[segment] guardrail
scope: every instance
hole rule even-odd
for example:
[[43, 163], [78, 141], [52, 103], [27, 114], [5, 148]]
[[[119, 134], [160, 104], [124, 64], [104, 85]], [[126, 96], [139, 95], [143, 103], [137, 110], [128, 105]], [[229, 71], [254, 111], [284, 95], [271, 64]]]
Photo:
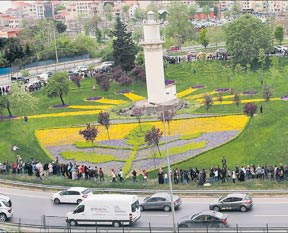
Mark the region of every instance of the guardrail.
[[[239, 189], [235, 190], [197, 190], [193, 189], [187, 190], [179, 190], [175, 189], [174, 188], [173, 193], [187, 195], [196, 195], [215, 194], [213, 195], [220, 194], [227, 194], [227, 192], [241, 192], [255, 194], [288, 194], [288, 190], [286, 189], [280, 190], [248, 190], [244, 189], [240, 190]], [[0, 184], [2, 184], [14, 186], [18, 186], [35, 189], [36, 188], [44, 190], [64, 190], [68, 188], [67, 186], [47, 185], [35, 183], [31, 183], [25, 182], [0, 179]], [[112, 188], [90, 188], [93, 192], [102, 193], [100, 192], [121, 193], [129, 193], [133, 194], [146, 193], [152, 193], [164, 191], [167, 191], [167, 189], [164, 190], [160, 189], [155, 190], [139, 189], [134, 189]]]
[[29, 233], [46, 232], [46, 233], [50, 232], [57, 233], [55, 232], [64, 233], [72, 233], [76, 232], [95, 233], [141, 233], [219, 233], [278, 233], [288, 233], [288, 227], [269, 227], [267, 223], [265, 226], [256, 227], [238, 226], [238, 225], [225, 228], [210, 228], [206, 227], [202, 228], [181, 228], [177, 227], [176, 232], [174, 230], [172, 227], [152, 227], [149, 223], [149, 227], [132, 227], [134, 226], [125, 227], [123, 226], [118, 228], [98, 226], [81, 226], [71, 227], [68, 225], [60, 227], [60, 226], [37, 225], [27, 224], [21, 224], [21, 222], [17, 224], [9, 223], [0, 223], [0, 229], [6, 230], [8, 232], [25, 232]]

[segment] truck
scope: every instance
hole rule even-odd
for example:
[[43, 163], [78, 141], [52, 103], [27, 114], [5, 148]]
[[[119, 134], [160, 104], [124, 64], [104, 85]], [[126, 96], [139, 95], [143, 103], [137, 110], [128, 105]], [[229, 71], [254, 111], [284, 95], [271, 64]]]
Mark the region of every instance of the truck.
[[67, 217], [66, 221], [70, 226], [74, 226], [82, 224], [97, 225], [111, 225], [115, 227], [130, 225], [137, 221], [141, 217], [141, 213], [139, 205], [139, 200], [137, 195], [113, 194], [96, 194], [90, 196], [82, 202], [72, 211], [67, 213]]

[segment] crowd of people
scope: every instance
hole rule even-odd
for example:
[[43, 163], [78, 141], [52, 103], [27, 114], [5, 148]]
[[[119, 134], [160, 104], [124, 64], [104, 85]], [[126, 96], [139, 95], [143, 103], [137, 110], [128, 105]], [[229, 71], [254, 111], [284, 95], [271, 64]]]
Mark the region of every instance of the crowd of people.
[[[10, 162], [6, 161], [0, 164], [0, 174], [4, 175], [13, 174], [27, 174], [30, 176], [34, 176], [40, 180], [48, 176], [62, 176], [72, 180], [77, 180], [82, 179], [99, 181], [100, 182], [109, 181], [114, 182], [124, 182], [126, 177], [122, 169], [110, 169], [104, 173], [104, 169], [101, 167], [78, 164], [76, 162], [60, 163], [57, 159], [51, 162], [47, 162], [43, 164], [39, 161], [35, 159], [25, 162], [20, 155], [17, 155], [16, 162]], [[193, 168], [187, 169], [171, 169], [169, 173], [171, 180], [175, 185], [180, 184], [188, 184], [192, 182], [196, 183], [199, 185], [209, 185], [216, 182], [234, 182], [232, 183], [241, 182], [251, 179], [273, 180], [277, 182], [288, 180], [288, 165], [282, 166], [270, 166], [266, 165], [262, 166], [249, 165], [243, 166], [237, 166], [232, 169], [227, 168], [226, 164], [226, 160], [222, 160], [222, 167], [213, 167], [209, 170]], [[148, 178], [153, 179], [148, 176], [148, 171], [145, 169], [138, 171], [134, 169], [131, 173], [132, 182], [147, 182]], [[168, 170], [160, 168], [158, 172], [158, 184], [167, 184], [169, 180], [168, 174]]]
[[0, 96], [3, 95], [7, 95], [10, 91], [11, 87], [8, 85], [3, 85], [5, 86], [0, 86]]

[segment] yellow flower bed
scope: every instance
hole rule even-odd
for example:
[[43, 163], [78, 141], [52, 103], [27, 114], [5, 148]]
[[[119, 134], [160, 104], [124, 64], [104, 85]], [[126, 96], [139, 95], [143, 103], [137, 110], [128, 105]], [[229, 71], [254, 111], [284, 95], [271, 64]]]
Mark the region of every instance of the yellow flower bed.
[[[79, 134], [79, 131], [85, 129], [85, 127], [75, 127], [71, 128], [62, 128], [52, 129], [36, 130], [36, 136], [41, 143], [42, 144], [46, 146], [56, 146], [68, 144], [72, 144], [76, 142], [82, 141], [84, 142], [85, 141], [82, 135]], [[113, 140], [123, 139], [127, 134], [136, 127], [139, 125], [135, 123], [136, 124], [119, 124], [111, 125], [109, 128], [110, 139]], [[95, 141], [100, 140], [108, 140], [108, 138], [106, 130], [103, 126], [98, 126], [98, 129], [99, 133]]]
[[84, 115], [88, 115], [97, 114], [102, 110], [91, 110], [89, 111], [83, 111], [71, 112], [67, 112], [55, 113], [45, 114], [33, 115], [29, 116], [30, 119], [37, 118], [54, 117], [62, 117], [71, 116]]
[[102, 99], [97, 100], [93, 100], [98, 103], [108, 104], [117, 105], [121, 105], [127, 103], [126, 101], [122, 100], [115, 100], [102, 98]]
[[76, 109], [110, 109], [114, 106], [112, 105], [70, 105], [67, 107], [65, 108]]
[[189, 100], [193, 100], [197, 99], [204, 98], [204, 96], [208, 94], [208, 95], [212, 95], [218, 92], [212, 91], [211, 92], [203, 93], [195, 95], [193, 95], [186, 97], [185, 98]]
[[188, 95], [197, 90], [198, 89], [192, 89], [194, 88], [190, 87], [189, 88], [181, 92], [177, 93], [177, 97], [180, 98], [184, 97], [184, 96]]
[[179, 120], [175, 120], [170, 122], [170, 134], [173, 135], [184, 135], [191, 134], [199, 132], [217, 132], [231, 130], [242, 130], [245, 126], [247, 123], [249, 119], [247, 116], [243, 115], [236, 115], [232, 116], [210, 117], [201, 118], [187, 119]]
[[[208, 132], [213, 132], [231, 130], [239, 130], [243, 129], [248, 121], [248, 117], [244, 115], [236, 115], [232, 116], [211, 117], [188, 119], [174, 120], [170, 122], [170, 136], [181, 135], [190, 135], [194, 133], [201, 132], [203, 133]], [[85, 141], [81, 135], [79, 135], [79, 130], [86, 127], [76, 127], [74, 128], [66, 128], [52, 129], [36, 130], [36, 136], [41, 144], [48, 146], [55, 146], [67, 144], [72, 144], [81, 141]], [[133, 123], [129, 124], [120, 124], [110, 125], [109, 132], [111, 140], [123, 139], [132, 130], [140, 125], [137, 123]], [[107, 136], [107, 132], [103, 126], [98, 126], [99, 133], [96, 140], [108, 140]], [[163, 131], [163, 123], [159, 121], [155, 122], [148, 122], [142, 123], [143, 127], [147, 124], [152, 125], [159, 128]], [[167, 131], [168, 134], [168, 128]]]
[[129, 92], [130, 93], [124, 93], [123, 95], [130, 99], [130, 100], [134, 102], [146, 99], [142, 96], [138, 95], [137, 95], [133, 93]]

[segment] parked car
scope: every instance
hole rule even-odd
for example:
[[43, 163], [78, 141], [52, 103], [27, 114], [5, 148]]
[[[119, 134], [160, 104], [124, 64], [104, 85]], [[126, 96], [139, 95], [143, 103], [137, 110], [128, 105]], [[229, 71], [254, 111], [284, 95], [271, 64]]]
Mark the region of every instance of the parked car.
[[71, 203], [78, 204], [80, 203], [89, 196], [93, 195], [92, 194], [91, 190], [87, 188], [81, 187], [72, 187], [68, 189], [63, 191], [60, 191], [56, 193], [51, 196], [51, 200], [52, 200], [54, 204], [67, 203]]
[[247, 194], [241, 193], [234, 193], [221, 197], [218, 199], [209, 204], [209, 209], [212, 210], [216, 211], [227, 210], [238, 210], [242, 212], [245, 212], [253, 207], [253, 201], [251, 197]]
[[206, 210], [207, 211], [202, 211], [191, 216], [186, 216], [181, 218], [178, 223], [178, 227], [181, 228], [193, 227], [194, 228], [223, 228], [228, 227], [228, 223], [227, 222], [228, 215], [226, 214], [222, 214], [221, 212]]
[[[140, 204], [140, 209], [141, 211], [148, 210], [158, 210], [171, 211], [171, 201], [170, 194], [165, 192], [159, 192], [145, 198]], [[182, 203], [181, 199], [179, 196], [173, 195], [173, 201], [175, 210], [176, 209], [180, 207]]]
[[9, 197], [5, 195], [1, 194], [0, 195], [0, 222], [4, 222], [8, 219], [12, 217], [13, 215], [12, 203]]

